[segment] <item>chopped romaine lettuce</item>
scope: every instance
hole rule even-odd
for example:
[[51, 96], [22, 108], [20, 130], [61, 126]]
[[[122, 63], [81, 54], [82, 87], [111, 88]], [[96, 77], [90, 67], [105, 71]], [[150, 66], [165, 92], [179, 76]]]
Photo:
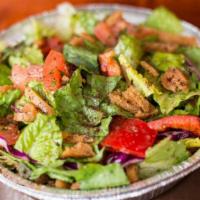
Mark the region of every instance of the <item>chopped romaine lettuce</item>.
[[37, 20], [33, 19], [30, 22], [30, 26], [27, 28], [26, 33], [26, 38], [25, 40], [26, 44], [31, 44], [35, 42], [40, 40], [45, 37], [50, 37], [54, 35], [55, 33], [54, 29], [53, 28], [48, 26]]
[[130, 184], [129, 183], [127, 176], [126, 176], [124, 171], [120, 164], [114, 163], [116, 164], [110, 164], [105, 166], [98, 164], [91, 164], [93, 163], [85, 165], [82, 168], [76, 172], [75, 177], [76, 180], [79, 184], [80, 182], [80, 189], [86, 190], [89, 189], [95, 189], [119, 186]]
[[[57, 111], [61, 117], [64, 124], [66, 126], [71, 129], [72, 128], [74, 128], [77, 132], [79, 131], [75, 129], [79, 128], [76, 126], [73, 127], [74, 124], [81, 123], [83, 116], [82, 110], [85, 105], [85, 101], [82, 95], [82, 79], [81, 74], [79, 70], [78, 70], [73, 73], [73, 75], [69, 83], [64, 87], [56, 91], [55, 95], [56, 107]], [[82, 129], [81, 132], [83, 131]]]
[[200, 70], [200, 48], [198, 47], [183, 47], [179, 49], [179, 52], [184, 54], [195, 64], [199, 67]]
[[199, 148], [200, 146], [200, 138], [188, 138], [181, 140], [181, 141], [185, 144], [186, 148]]
[[199, 96], [200, 95], [200, 91], [198, 90], [194, 91], [191, 91], [187, 93], [179, 92], [181, 93], [168, 93], [166, 92], [162, 94], [154, 94], [154, 100], [159, 104], [161, 113], [166, 114], [168, 114], [181, 104], [182, 102], [187, 100], [195, 96]]
[[0, 86], [5, 85], [11, 85], [12, 83], [9, 77], [11, 73], [10, 67], [9, 69], [6, 65], [2, 64], [0, 64]]
[[133, 115], [127, 111], [123, 110], [122, 108], [117, 106], [117, 105], [106, 102], [102, 102], [104, 103], [101, 103], [100, 108], [103, 112], [110, 116], [114, 116], [115, 115], [127, 117], [130, 118], [128, 117], [133, 117]]
[[85, 90], [87, 96], [90, 95], [91, 97], [95, 97], [103, 100], [107, 95], [115, 89], [117, 85], [121, 78], [121, 77], [116, 76], [114, 77], [107, 77], [99, 75], [88, 75], [87, 78], [87, 83], [89, 86], [88, 88], [87, 86], [87, 91]]
[[122, 34], [124, 35], [121, 35], [117, 44], [115, 48], [115, 52], [117, 56], [123, 55], [125, 57], [128, 64], [133, 66], [135, 69], [139, 63], [140, 60], [143, 54], [143, 53], [140, 42], [135, 38], [132, 36], [126, 34]]
[[84, 42], [84, 47], [90, 51], [98, 54], [103, 52], [105, 50], [105, 46], [99, 41], [98, 40], [94, 40], [94, 42], [92, 42], [88, 40], [85, 39]]
[[129, 82], [133, 83], [134, 86], [146, 97], [147, 97], [153, 94], [160, 94], [160, 91], [144, 77], [143, 78], [142, 74], [138, 73], [137, 70], [132, 67], [127, 60], [125, 56], [121, 54], [119, 57], [119, 61], [122, 67], [122, 70], [126, 78]]
[[[119, 77], [105, 77], [96, 75], [88, 76], [87, 80], [87, 84], [83, 86], [82, 83], [82, 79], [81, 75], [80, 70], [74, 71], [74, 73], [69, 83], [64, 87], [58, 90], [55, 94], [56, 107], [57, 111], [60, 116], [67, 131], [74, 133], [79, 133], [86, 134], [98, 137], [99, 127], [105, 126], [104, 119], [103, 121], [104, 113], [100, 109], [100, 104], [105, 97], [110, 92], [115, 88], [117, 84], [120, 79]], [[95, 103], [94, 102], [93, 99], [97, 99]]]
[[28, 103], [30, 103], [30, 99], [26, 96], [24, 94], [14, 103], [16, 104], [14, 104], [16, 109], [19, 110], [20, 110]]
[[182, 108], [178, 108], [174, 110], [169, 114], [174, 115], [195, 115], [199, 116], [200, 114], [200, 97], [196, 98], [198, 99], [194, 98], [193, 101], [190, 102], [190, 101], [186, 104], [182, 106], [180, 107]]
[[183, 142], [177, 141], [179, 142], [172, 141], [168, 138], [166, 138], [151, 148], [147, 150], [145, 158], [145, 160], [139, 164], [139, 173], [141, 178], [147, 178], [152, 176], [158, 173], [171, 168], [172, 166], [177, 164], [185, 160], [189, 157], [189, 153], [186, 149], [186, 147]]
[[102, 119], [101, 124], [99, 128], [98, 137], [96, 140], [96, 142], [97, 144], [102, 141], [103, 138], [108, 134], [109, 130], [109, 126], [111, 122], [112, 118], [111, 115], [110, 117]]
[[80, 184], [80, 189], [84, 190], [97, 189], [108, 187], [112, 187], [125, 185], [129, 184], [129, 182], [127, 176], [126, 176], [124, 171], [120, 164], [116, 163], [107, 165], [105, 166], [98, 164], [94, 164], [90, 163], [90, 164], [83, 165], [79, 170], [68, 170], [58, 169], [47, 167], [37, 168], [39, 169], [34, 170], [31, 176], [31, 179], [34, 180], [41, 176], [41, 175], [46, 173], [47, 174], [52, 178], [62, 180], [70, 183], [74, 180]]
[[158, 7], [160, 8], [155, 9], [146, 20], [144, 25], [150, 27], [166, 32], [174, 33], [176, 34], [180, 34], [183, 30], [183, 28], [180, 20], [171, 12], [167, 9], [163, 7]]
[[75, 71], [69, 83], [64, 87], [58, 90], [55, 94], [56, 108], [59, 115], [60, 115], [64, 125], [69, 132], [81, 133], [86, 134], [90, 134], [90, 128], [92, 132], [93, 130], [92, 124], [93, 125], [95, 125], [100, 122], [100, 121], [99, 117], [103, 117], [97, 110], [95, 113], [95, 110], [91, 108], [93, 112], [91, 113], [90, 111], [88, 118], [87, 117], [87, 113], [85, 112], [87, 109], [85, 104], [85, 100], [82, 95], [82, 79], [81, 74], [79, 70]]
[[2, 117], [9, 113], [10, 112], [10, 108], [11, 104], [15, 102], [20, 96], [21, 92], [17, 89], [11, 89], [5, 92], [0, 92], [0, 117]]
[[55, 108], [55, 100], [52, 92], [47, 90], [41, 82], [36, 81], [32, 81], [27, 85], [31, 88], [36, 92], [46, 101], [54, 108]]
[[43, 64], [43, 55], [41, 51], [41, 50], [34, 46], [29, 46], [31, 47], [25, 46], [27, 47], [22, 47], [17, 50], [18, 51], [13, 51], [13, 52], [9, 57], [9, 63], [11, 66], [15, 65], [24, 66], [24, 67], [28, 66], [32, 64], [38, 65]]
[[[105, 148], [101, 148], [100, 150], [98, 144], [94, 144], [93, 147], [95, 154], [95, 156], [87, 158], [80, 159], [79, 161], [82, 163], [88, 163], [90, 162], [95, 163], [100, 162], [103, 158], [105, 152]], [[108, 118], [104, 120], [104, 123], [102, 123], [104, 127], [100, 128], [102, 131], [106, 131], [107, 128], [107, 132], [106, 135], [108, 132], [109, 126], [109, 124], [107, 123], [109, 120], [109, 118]], [[107, 125], [108, 127], [106, 127]]]
[[15, 169], [21, 177], [26, 178], [30, 178], [30, 177], [32, 173], [34, 169], [35, 171], [35, 166], [28, 161], [15, 157], [9, 153], [6, 152], [2, 150], [0, 150], [0, 163], [11, 169]]
[[67, 44], [64, 47], [64, 55], [66, 60], [70, 63], [75, 65], [80, 68], [85, 70], [88, 72], [95, 73], [99, 73], [99, 70], [97, 58], [97, 54], [87, 50], [81, 47], [77, 47]]
[[157, 52], [155, 53], [154, 53], [151, 59], [151, 61], [152, 65], [158, 69], [158, 70], [162, 71], [166, 71], [170, 68], [179, 68], [183, 67], [183, 65], [185, 61], [185, 59], [183, 55], [179, 54], [165, 53], [161, 52]]
[[40, 176], [44, 174], [48, 174], [49, 177], [54, 179], [58, 179], [66, 182], [71, 183], [73, 182], [73, 172], [75, 171], [69, 170], [65, 170], [57, 168], [47, 167], [40, 167], [33, 170], [33, 171], [30, 177], [31, 180], [35, 180], [40, 177]]
[[28, 125], [23, 129], [21, 134], [15, 145], [15, 148], [20, 151], [27, 153], [31, 158], [35, 160], [39, 163], [47, 166], [54, 163], [59, 157], [61, 153], [62, 149], [62, 134], [60, 130], [60, 129], [56, 123], [56, 118], [53, 116], [47, 116], [39, 113], [37, 116], [36, 120]]
[[98, 20], [95, 13], [87, 11], [77, 11], [72, 17], [72, 26], [75, 34], [79, 34], [78, 35], [84, 32], [86, 32], [90, 34], [93, 34], [94, 28], [96, 25], [98, 21]]

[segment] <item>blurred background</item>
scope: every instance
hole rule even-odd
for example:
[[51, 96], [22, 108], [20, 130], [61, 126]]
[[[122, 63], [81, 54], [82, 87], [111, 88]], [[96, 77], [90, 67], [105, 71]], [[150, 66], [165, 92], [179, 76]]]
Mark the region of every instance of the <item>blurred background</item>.
[[[164, 5], [173, 11], [181, 18], [190, 22], [199, 27], [200, 27], [200, 0], [71, 0], [67, 1], [77, 5], [88, 3], [117, 3], [126, 4], [143, 7], [154, 8], [161, 5]], [[22, 19], [33, 14], [35, 14], [45, 10], [49, 10], [55, 8], [59, 3], [66, 2], [65, 0], [32, 0], [34, 1], [28, 0], [0, 0], [0, 30], [4, 29], [17, 21]]]

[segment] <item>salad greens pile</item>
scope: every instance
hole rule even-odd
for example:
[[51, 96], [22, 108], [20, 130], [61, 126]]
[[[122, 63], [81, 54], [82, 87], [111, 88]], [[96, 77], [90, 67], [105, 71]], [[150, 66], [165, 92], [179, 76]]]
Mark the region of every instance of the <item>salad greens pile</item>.
[[156, 8], [143, 24], [131, 24], [125, 19], [120, 11], [102, 14], [89, 11], [78, 11], [68, 5], [58, 18], [55, 27], [50, 27], [36, 20], [32, 20], [26, 31], [24, 41], [13, 47], [1, 44], [0, 56], [0, 164], [28, 180], [41, 184], [66, 189], [73, 189], [88, 190], [124, 186], [143, 179], [148, 178], [169, 169], [187, 159], [200, 147], [200, 84], [200, 48], [194, 36], [184, 36], [182, 23], [176, 16], [164, 7]]

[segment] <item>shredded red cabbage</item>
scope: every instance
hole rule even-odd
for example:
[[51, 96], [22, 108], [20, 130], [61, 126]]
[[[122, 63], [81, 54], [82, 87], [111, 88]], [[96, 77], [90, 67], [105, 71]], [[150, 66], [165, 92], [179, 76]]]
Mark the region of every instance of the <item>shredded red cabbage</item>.
[[65, 162], [63, 166], [65, 169], [74, 170], [78, 169], [79, 168], [78, 163], [74, 162]]
[[121, 152], [108, 152], [106, 156], [104, 157], [103, 162], [105, 164], [115, 163], [119, 163], [124, 167], [125, 167], [131, 164], [138, 163], [144, 160], [141, 158], [135, 157], [131, 155], [126, 154]]
[[187, 138], [192, 138], [196, 137], [193, 133], [185, 130], [173, 130], [164, 132], [158, 134], [157, 139], [160, 140], [166, 138], [164, 137], [169, 137], [173, 140], [176, 141]]
[[200, 71], [198, 67], [189, 59], [187, 57], [186, 62], [186, 64], [188, 68], [189, 71], [195, 74], [198, 80], [200, 80]]
[[10, 153], [15, 157], [28, 161], [33, 161], [28, 155], [13, 148], [13, 146], [8, 145], [6, 140], [2, 137], [0, 135], [0, 146], [2, 146], [6, 151]]

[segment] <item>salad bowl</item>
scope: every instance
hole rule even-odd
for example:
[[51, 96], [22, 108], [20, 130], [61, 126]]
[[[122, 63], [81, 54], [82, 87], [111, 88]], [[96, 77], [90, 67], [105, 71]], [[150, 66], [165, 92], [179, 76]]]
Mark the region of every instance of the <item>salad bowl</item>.
[[[13, 173], [4, 167], [0, 165], [0, 181], [9, 187], [35, 198], [47, 200], [60, 200], [69, 199], [73, 200], [80, 199], [85, 200], [94, 199], [98, 200], [102, 199], [115, 200], [125, 199], [146, 200], [153, 198], [170, 188], [180, 180], [192, 172], [200, 167], [200, 151], [198, 150], [190, 157], [185, 161], [178, 165], [173, 166], [170, 170], [165, 171], [150, 178], [145, 179], [128, 186], [106, 189], [86, 191], [78, 191], [58, 189], [37, 184], [24, 179]], [[66, 12], [69, 8], [68, 4], [62, 4], [56, 9], [49, 12], [46, 12], [36, 16], [31, 17], [23, 21], [0, 33], [0, 41], [9, 45], [10, 46], [14, 46], [24, 40], [24, 35], [29, 28], [30, 22], [34, 19], [36, 19], [47, 25], [53, 25], [59, 20], [66, 16]], [[116, 4], [90, 4], [88, 5], [78, 7], [79, 10], [89, 10], [98, 12], [100, 16], [111, 11], [119, 10], [123, 12], [126, 20], [131, 23], [142, 23], [152, 11], [146, 9], [129, 6], [124, 6]], [[200, 32], [198, 28], [182, 20], [185, 34], [195, 36], [200, 42]]]

